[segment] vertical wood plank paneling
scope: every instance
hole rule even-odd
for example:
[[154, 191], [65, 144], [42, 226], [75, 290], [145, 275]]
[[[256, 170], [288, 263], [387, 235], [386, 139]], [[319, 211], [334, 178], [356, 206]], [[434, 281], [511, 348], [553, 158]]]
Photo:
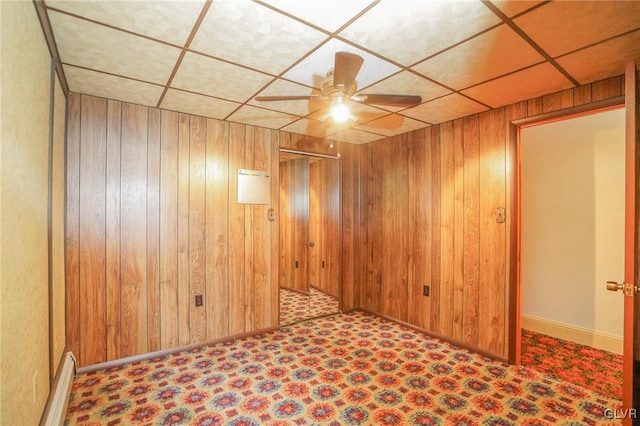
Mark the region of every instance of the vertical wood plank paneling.
[[440, 126], [440, 218], [440, 280], [439, 324], [438, 329], [441, 334], [453, 336], [454, 310], [454, 256], [455, 196], [454, 144], [453, 129], [453, 123], [449, 122]]
[[396, 296], [398, 300], [397, 309], [397, 318], [402, 321], [406, 322], [408, 318], [408, 305], [405, 301], [409, 298], [409, 278], [411, 270], [409, 264], [410, 251], [409, 218], [408, 210], [409, 206], [409, 200], [407, 188], [409, 187], [409, 175], [408, 170], [409, 154], [410, 150], [407, 141], [407, 135], [400, 135], [398, 138], [400, 145], [396, 150], [396, 168], [397, 172], [396, 183], [396, 192], [398, 195], [398, 204], [396, 210], [396, 233], [398, 241], [398, 250], [396, 254], [398, 261], [400, 267], [394, 268], [395, 272], [394, 283], [396, 287]]
[[325, 270], [323, 287], [327, 293], [339, 298], [342, 279], [341, 238], [341, 205], [340, 190], [341, 186], [340, 173], [340, 162], [336, 160], [323, 161], [323, 166], [325, 173], [324, 195], [327, 205], [323, 229], [326, 230], [323, 243], [323, 247], [325, 254]]
[[80, 268], [80, 335], [94, 335], [92, 340], [81, 339], [80, 351], [83, 360], [95, 360], [101, 362], [106, 360], [106, 304], [105, 243], [105, 203], [106, 171], [106, 133], [107, 103], [105, 99], [83, 97], [81, 109], [80, 168], [80, 197], [81, 203], [79, 220], [81, 237], [79, 254]]
[[189, 222], [190, 156], [190, 116], [186, 114], [178, 114], [178, 137], [177, 180], [177, 258], [177, 309], [178, 341], [179, 345], [186, 345], [191, 342], [190, 333], [190, 313], [192, 304], [190, 288], [189, 229]]
[[431, 195], [433, 190], [432, 183], [431, 144], [431, 130], [427, 129], [413, 134], [411, 158], [409, 165], [409, 184], [408, 191], [409, 195], [410, 227], [412, 254], [412, 275], [414, 283], [411, 288], [411, 292], [414, 302], [409, 304], [409, 321], [425, 329], [430, 329], [431, 309], [431, 296], [423, 296], [423, 286], [428, 285], [432, 290], [431, 273], [432, 233], [431, 225], [432, 199]]
[[237, 191], [238, 179], [237, 172], [239, 168], [244, 168], [245, 152], [245, 126], [231, 122], [229, 130], [229, 281], [230, 289], [229, 294], [230, 308], [229, 312], [230, 322], [230, 334], [236, 334], [245, 332], [245, 312], [246, 308], [245, 289], [245, 258], [245, 205], [237, 203]]
[[294, 160], [290, 160], [292, 169], [291, 183], [292, 187], [293, 199], [292, 211], [293, 219], [292, 229], [293, 235], [292, 257], [293, 263], [299, 266], [293, 268], [293, 289], [304, 292], [309, 292], [308, 273], [309, 211], [309, 160], [306, 156]]
[[464, 140], [463, 144], [464, 154], [464, 196], [463, 269], [464, 282], [463, 295], [463, 310], [462, 314], [463, 326], [461, 341], [471, 345], [477, 345], [479, 332], [477, 323], [479, 304], [479, 271], [480, 267], [479, 254], [479, 199], [480, 195], [479, 168], [480, 161], [479, 142], [479, 117], [475, 115], [464, 119]]
[[177, 246], [178, 196], [178, 113], [162, 110], [160, 169], [160, 230], [160, 247], [159, 258], [160, 292], [161, 330], [160, 339], [162, 348], [178, 347], [179, 343], [178, 318], [178, 272], [177, 268], [178, 250]]
[[120, 246], [120, 211], [121, 175], [120, 164], [121, 154], [120, 150], [121, 138], [121, 103], [117, 101], [108, 101], [107, 131], [106, 198], [106, 281], [107, 293], [106, 297], [107, 313], [107, 334], [106, 341], [107, 359], [117, 359], [121, 357], [121, 347], [120, 340], [121, 336], [120, 305], [121, 259]]
[[341, 144], [341, 151], [342, 156], [340, 162], [341, 183], [340, 196], [341, 204], [342, 242], [341, 246], [342, 282], [340, 300], [342, 304], [342, 310], [347, 310], [361, 305], [359, 294], [361, 273], [358, 267], [363, 263], [359, 256], [361, 244], [359, 244], [360, 238], [360, 178], [360, 155], [361, 147], [353, 144]]
[[587, 104], [592, 102], [592, 98], [591, 93], [592, 85], [588, 85], [584, 86], [581, 86], [574, 89], [573, 88], [574, 104], [576, 106]]
[[[262, 329], [272, 326], [271, 307], [272, 292], [270, 287], [271, 265], [270, 259], [271, 253], [271, 223], [267, 221], [269, 205], [252, 205], [252, 212], [253, 244], [250, 244], [253, 260], [253, 311], [254, 315], [252, 329]], [[253, 168], [267, 173], [271, 180], [275, 178], [271, 170], [271, 131], [254, 127], [252, 136], [253, 144]]]
[[362, 218], [367, 227], [367, 261], [366, 288], [364, 298], [365, 307], [377, 312], [383, 312], [382, 307], [383, 290], [382, 286], [383, 276], [382, 263], [383, 255], [383, 224], [384, 220], [383, 191], [383, 184], [382, 177], [385, 171], [384, 162], [389, 160], [378, 153], [379, 143], [374, 143], [366, 147], [367, 175], [367, 194], [366, 215]]
[[229, 169], [228, 165], [229, 151], [229, 124], [220, 121], [207, 119], [206, 164], [206, 251], [207, 255], [206, 264], [206, 297], [207, 335], [209, 339], [213, 339], [229, 335], [229, 316], [223, 313], [229, 312], [229, 276], [228, 272], [229, 262], [228, 252], [229, 236]]
[[453, 336], [458, 342], [462, 340], [463, 329], [464, 298], [464, 215], [464, 140], [463, 119], [453, 121], [453, 161], [454, 197], [453, 260]]
[[377, 148], [382, 158], [386, 159], [381, 170], [382, 198], [382, 213], [384, 218], [382, 222], [381, 233], [383, 244], [379, 245], [382, 253], [382, 261], [377, 264], [382, 275], [381, 291], [382, 299], [382, 312], [386, 315], [399, 318], [399, 298], [396, 294], [399, 286], [396, 271], [398, 267], [395, 256], [399, 245], [399, 237], [396, 232], [397, 226], [397, 212], [398, 208], [397, 183], [397, 149], [389, 144], [378, 144]]
[[205, 304], [209, 302], [205, 293], [206, 263], [206, 245], [205, 236], [206, 206], [205, 196], [206, 192], [206, 135], [207, 127], [205, 118], [192, 116], [190, 124], [189, 177], [189, 279], [190, 286], [189, 309], [189, 324], [190, 344], [205, 341], [206, 337], [206, 311], [204, 306], [195, 307], [195, 295], [202, 296]]
[[432, 285], [431, 290], [431, 319], [430, 317], [431, 330], [441, 334], [440, 304], [441, 300], [441, 237], [440, 227], [441, 217], [441, 153], [440, 130], [438, 127], [430, 128], [431, 132], [432, 176], [432, 236], [431, 281]]
[[595, 102], [623, 95], [624, 93], [624, 79], [622, 75], [593, 83], [592, 86], [592, 101]]
[[160, 190], [160, 159], [161, 127], [161, 111], [157, 109], [148, 109], [148, 134], [147, 159], [147, 251], [148, 312], [148, 351], [157, 351], [161, 349], [160, 287], [159, 268], [160, 232], [159, 228]]
[[[252, 330], [255, 322], [255, 301], [256, 297], [255, 292], [255, 282], [254, 271], [255, 267], [254, 256], [254, 246], [258, 243], [254, 239], [254, 234], [253, 215], [255, 206], [251, 204], [245, 205], [244, 226], [244, 272], [245, 276], [244, 280], [245, 294], [245, 325], [244, 327], [245, 331]], [[243, 167], [251, 170], [255, 170], [254, 155], [255, 148], [254, 143], [255, 127], [251, 126], [245, 126], [245, 147], [243, 163]]]
[[490, 111], [480, 115], [480, 155], [482, 159], [480, 167], [480, 272], [478, 326], [483, 333], [479, 333], [479, 346], [498, 354], [504, 354], [504, 331], [505, 287], [506, 283], [505, 270], [505, 224], [496, 222], [496, 208], [506, 208], [505, 191], [505, 148], [504, 144], [505, 132], [504, 109]]
[[147, 166], [148, 108], [124, 103], [122, 108], [121, 173], [122, 180], [120, 205], [121, 213], [121, 298], [122, 345], [122, 356], [130, 356], [148, 351], [148, 298], [147, 275], [146, 218], [147, 186]]
[[71, 93], [68, 98], [67, 111], [66, 159], [67, 163], [66, 170], [65, 261], [66, 294], [65, 299], [66, 310], [65, 315], [66, 336], [67, 344], [80, 360], [83, 356], [80, 346], [80, 277], [79, 273], [80, 267], [80, 256], [79, 251], [80, 237], [79, 218], [80, 212], [80, 146], [81, 124], [81, 96]]
[[542, 109], [543, 113], [550, 112], [566, 108], [572, 107], [574, 104], [574, 89], [570, 89], [548, 95], [542, 97]]
[[292, 216], [291, 212], [292, 194], [291, 170], [289, 162], [281, 162], [279, 165], [279, 177], [280, 181], [279, 190], [279, 225], [280, 223], [279, 242], [280, 249], [279, 256], [279, 280], [280, 286], [288, 288], [293, 288], [293, 269], [291, 266], [293, 263], [293, 249]]

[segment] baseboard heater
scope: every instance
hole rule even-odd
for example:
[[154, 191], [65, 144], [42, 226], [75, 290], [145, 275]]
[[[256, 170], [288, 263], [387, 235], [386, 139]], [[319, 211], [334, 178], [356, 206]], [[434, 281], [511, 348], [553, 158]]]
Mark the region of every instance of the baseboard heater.
[[40, 425], [43, 426], [62, 426], [64, 423], [68, 401], [74, 376], [76, 375], [76, 359], [71, 352], [66, 352], [61, 362], [57, 372], [53, 387], [50, 394]]

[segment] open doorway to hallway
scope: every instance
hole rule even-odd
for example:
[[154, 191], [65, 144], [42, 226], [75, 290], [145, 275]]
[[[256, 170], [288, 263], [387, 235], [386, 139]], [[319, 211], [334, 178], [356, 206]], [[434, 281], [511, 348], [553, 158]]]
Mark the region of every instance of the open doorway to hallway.
[[521, 363], [611, 397], [621, 398], [621, 364], [623, 321], [622, 299], [617, 294], [606, 291], [605, 281], [621, 279], [624, 271], [624, 109], [616, 109], [564, 120], [523, 128], [520, 136], [521, 184], [521, 304], [522, 343]]

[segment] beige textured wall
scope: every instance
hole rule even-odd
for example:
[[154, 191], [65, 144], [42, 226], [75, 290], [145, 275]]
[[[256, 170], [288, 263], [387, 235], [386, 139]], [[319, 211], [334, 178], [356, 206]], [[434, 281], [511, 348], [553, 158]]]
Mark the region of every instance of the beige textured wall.
[[65, 281], [64, 236], [65, 202], [64, 194], [65, 188], [65, 132], [66, 110], [66, 99], [58, 79], [56, 77], [55, 82], [53, 109], [52, 183], [52, 275], [53, 341], [54, 374], [63, 355], [65, 346]]
[[45, 406], [49, 390], [48, 282], [47, 249], [48, 130], [50, 87], [50, 57], [33, 3], [0, 1], [1, 93], [0, 216], [0, 405], [0, 425], [37, 425]]

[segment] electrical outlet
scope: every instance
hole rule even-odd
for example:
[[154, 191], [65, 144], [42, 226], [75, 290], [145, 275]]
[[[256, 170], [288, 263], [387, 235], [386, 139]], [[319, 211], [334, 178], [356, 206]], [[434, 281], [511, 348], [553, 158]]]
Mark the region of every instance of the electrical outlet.
[[203, 295], [195, 295], [195, 306], [198, 307], [203, 306]]
[[430, 294], [430, 287], [426, 285], [424, 285], [423, 288], [423, 295], [425, 296], [429, 296]]

